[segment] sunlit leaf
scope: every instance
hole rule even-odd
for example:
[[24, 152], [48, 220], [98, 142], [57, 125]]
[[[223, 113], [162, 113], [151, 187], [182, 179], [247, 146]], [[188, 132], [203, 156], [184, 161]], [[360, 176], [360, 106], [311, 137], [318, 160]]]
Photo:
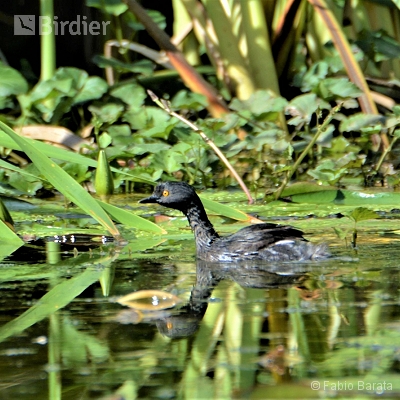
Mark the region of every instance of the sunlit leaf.
[[99, 196], [105, 200], [109, 199], [109, 196], [113, 194], [114, 190], [114, 185], [113, 178], [107, 158], [105, 150], [100, 150], [98, 157], [98, 165], [96, 171], [95, 177], [95, 181], [94, 185], [95, 185], [96, 192]]
[[30, 158], [35, 165], [45, 177], [59, 192], [63, 194], [100, 223], [114, 236], [118, 236], [119, 232], [109, 217], [92, 196], [85, 190], [68, 174], [63, 170], [53, 161], [39, 151], [34, 144], [34, 142], [30, 142], [16, 134], [15, 132], [2, 122], [0, 120], [0, 128], [5, 132], [16, 142], [20, 145], [22, 149]]
[[292, 201], [298, 203], [326, 204], [330, 203], [351, 206], [363, 206], [368, 205], [377, 206], [383, 206], [392, 205], [395, 209], [400, 203], [400, 193], [391, 193], [387, 192], [375, 193], [367, 193], [359, 191], [354, 191], [342, 189], [335, 189], [333, 190], [325, 190], [291, 195]]
[[166, 231], [150, 221], [147, 220], [136, 215], [131, 212], [101, 201], [97, 201], [113, 218], [122, 223], [126, 226], [135, 228], [147, 231], [161, 234], [165, 234]]
[[313, 93], [310, 93], [302, 95], [296, 97], [290, 101], [286, 108], [286, 113], [290, 114], [293, 118], [287, 124], [293, 125], [297, 125], [301, 123], [309, 123], [314, 113], [319, 109], [328, 109], [330, 108], [329, 104], [320, 99]]
[[261, 221], [256, 218], [249, 215], [239, 210], [205, 198], [200, 196], [203, 204], [206, 209], [220, 215], [240, 221], [252, 222], [256, 223]]
[[[97, 167], [97, 161], [73, 152], [61, 148], [55, 147], [46, 143], [25, 138], [25, 141], [33, 145], [43, 154], [54, 159], [80, 164], [92, 167]], [[0, 146], [11, 149], [22, 150], [20, 145], [2, 130], [0, 130]], [[112, 167], [111, 170], [125, 176], [131, 180], [147, 183], [152, 185], [156, 184], [151, 180], [146, 178], [142, 178], [138, 175], [128, 172], [122, 171], [119, 169]]]
[[8, 256], [24, 244], [23, 240], [8, 226], [4, 222], [0, 220], [0, 239], [2, 243], [0, 247], [0, 259], [3, 259], [4, 257]]

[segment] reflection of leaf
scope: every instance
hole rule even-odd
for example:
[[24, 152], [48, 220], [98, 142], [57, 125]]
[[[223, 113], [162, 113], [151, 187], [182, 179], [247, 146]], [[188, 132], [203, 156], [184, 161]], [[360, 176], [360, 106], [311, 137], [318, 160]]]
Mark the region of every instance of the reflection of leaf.
[[357, 207], [350, 214], [346, 215], [355, 222], [359, 222], [364, 220], [375, 219], [379, 218], [379, 215], [374, 211], [367, 209], [363, 207]]
[[109, 350], [107, 346], [99, 341], [99, 339], [83, 332], [78, 331], [75, 327], [73, 323], [69, 318], [65, 317], [63, 321], [62, 327], [61, 347], [63, 364], [64, 363], [68, 366], [74, 365], [78, 363], [87, 363], [88, 361], [103, 362], [107, 360], [109, 356]]
[[139, 290], [141, 291], [134, 292], [120, 298], [116, 301], [121, 304], [138, 310], [155, 311], [161, 310], [173, 307], [181, 302], [180, 298], [170, 293], [158, 290]]
[[21, 332], [67, 305], [77, 296], [82, 293], [85, 289], [98, 280], [98, 279], [102, 273], [102, 269], [98, 268], [95, 269], [89, 268], [82, 273], [55, 286], [34, 305], [18, 317], [4, 325], [0, 329], [0, 342], [11, 336]]

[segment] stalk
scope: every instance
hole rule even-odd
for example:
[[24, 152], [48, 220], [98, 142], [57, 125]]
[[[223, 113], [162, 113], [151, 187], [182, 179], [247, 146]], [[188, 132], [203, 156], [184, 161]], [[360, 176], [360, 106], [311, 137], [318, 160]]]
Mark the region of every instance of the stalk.
[[248, 99], [254, 92], [256, 88], [247, 64], [243, 56], [240, 52], [238, 45], [238, 38], [234, 35], [233, 30], [235, 22], [233, 17], [226, 14], [226, 11], [220, 1], [214, 0], [204, 0], [203, 3], [206, 9], [208, 16], [212, 22], [215, 31], [218, 39], [219, 50], [223, 61], [224, 67], [231, 80], [238, 98], [244, 100]]
[[[44, 81], [45, 80], [51, 79], [54, 75], [56, 67], [55, 50], [55, 33], [53, 28], [52, 31], [48, 33], [40, 35], [41, 47], [41, 73], [40, 80]], [[40, 0], [40, 16], [49, 18], [52, 23], [54, 20], [54, 11], [53, 0]]]

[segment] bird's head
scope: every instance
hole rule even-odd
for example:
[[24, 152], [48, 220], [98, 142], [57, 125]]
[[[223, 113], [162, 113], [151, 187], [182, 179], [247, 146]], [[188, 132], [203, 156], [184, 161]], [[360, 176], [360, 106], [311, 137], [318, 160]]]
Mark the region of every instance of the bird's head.
[[170, 208], [176, 209], [181, 211], [185, 211], [194, 203], [201, 203], [200, 200], [195, 191], [191, 186], [186, 183], [182, 182], [164, 182], [157, 185], [154, 190], [153, 194], [149, 197], [140, 200], [139, 203], [156, 203], [164, 206]]

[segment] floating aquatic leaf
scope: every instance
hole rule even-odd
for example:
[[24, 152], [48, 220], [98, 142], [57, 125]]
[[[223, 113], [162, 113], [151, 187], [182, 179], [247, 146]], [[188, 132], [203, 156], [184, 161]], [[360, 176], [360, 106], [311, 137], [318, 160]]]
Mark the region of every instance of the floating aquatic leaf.
[[368, 205], [381, 206], [386, 206], [390, 205], [397, 208], [400, 203], [400, 193], [390, 192], [382, 192], [370, 193], [359, 191], [332, 188], [314, 185], [309, 187], [309, 192], [307, 192], [308, 184], [303, 185], [292, 189], [292, 187], [288, 188], [288, 191], [285, 190], [282, 197], [290, 196], [293, 202], [298, 203], [325, 204], [330, 204], [328, 203], [352, 206]]
[[154, 311], [166, 309], [173, 307], [181, 302], [180, 298], [170, 293], [158, 290], [142, 290], [135, 292], [131, 293], [118, 299], [117, 302], [123, 305], [125, 305], [131, 308], [143, 311]]

